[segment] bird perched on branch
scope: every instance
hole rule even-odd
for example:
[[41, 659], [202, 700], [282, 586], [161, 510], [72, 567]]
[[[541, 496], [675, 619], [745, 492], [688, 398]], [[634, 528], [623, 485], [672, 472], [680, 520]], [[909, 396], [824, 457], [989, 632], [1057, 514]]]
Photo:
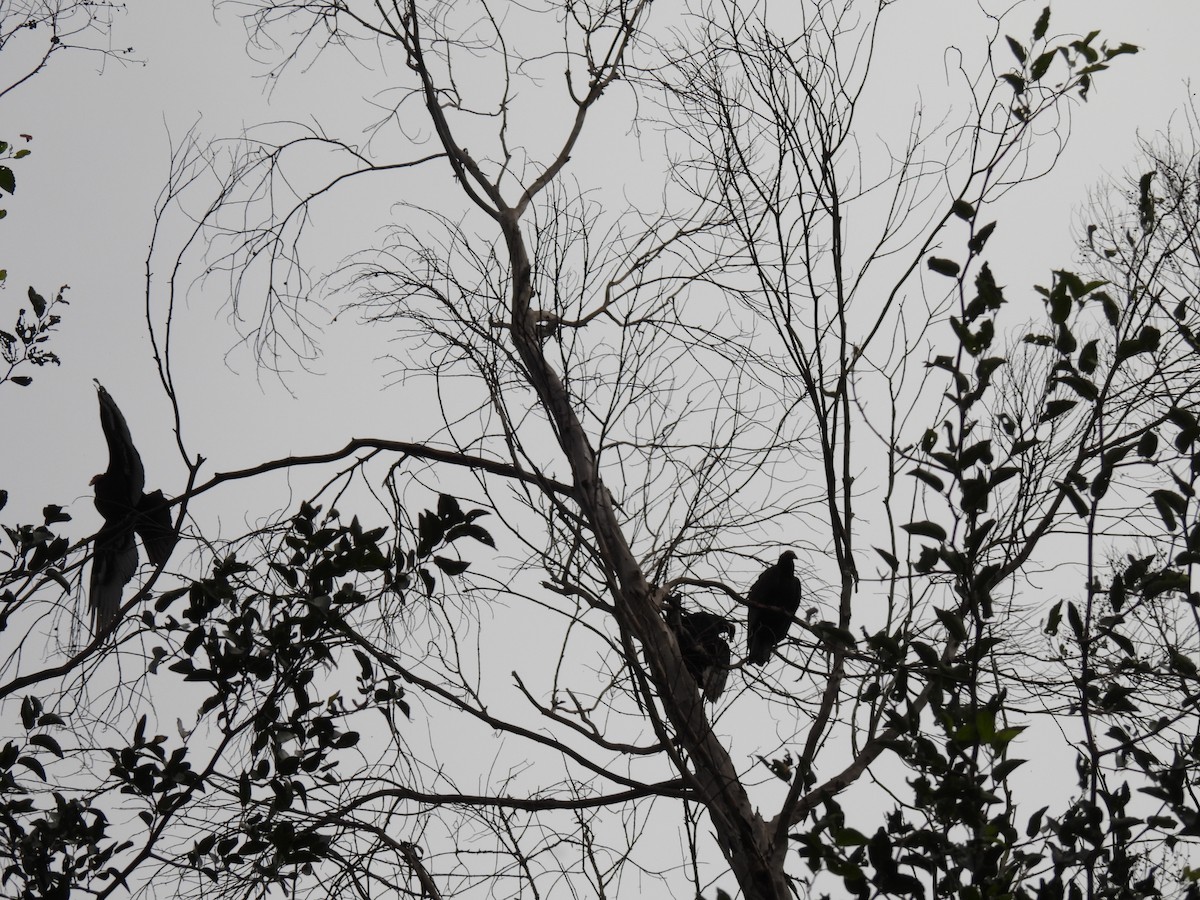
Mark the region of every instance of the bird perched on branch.
[[97, 632], [113, 623], [120, 608], [123, 589], [135, 573], [139, 561], [134, 538], [135, 532], [140, 536], [147, 556], [154, 565], [166, 564], [177, 540], [166, 499], [160, 489], [144, 494], [144, 469], [123, 414], [107, 390], [97, 382], [101, 424], [109, 450], [109, 465], [107, 470], [91, 479], [95, 494], [95, 507], [105, 521], [95, 540], [89, 594], [94, 627]]
[[747, 640], [748, 662], [755, 665], [762, 665], [768, 662], [772, 651], [786, 636], [801, 599], [801, 585], [794, 572], [795, 552], [785, 551], [778, 562], [764, 571], [750, 589], [747, 596], [748, 614]]
[[705, 611], [682, 612], [679, 595], [670, 595], [665, 602], [667, 624], [676, 636], [685, 666], [697, 683], [708, 702], [716, 702], [724, 689], [731, 660], [729, 641], [734, 635], [734, 625], [723, 616]]

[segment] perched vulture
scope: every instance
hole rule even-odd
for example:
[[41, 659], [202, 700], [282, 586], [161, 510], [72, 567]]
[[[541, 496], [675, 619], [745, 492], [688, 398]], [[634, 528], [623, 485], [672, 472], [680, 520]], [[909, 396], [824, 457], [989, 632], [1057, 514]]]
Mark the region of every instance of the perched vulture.
[[107, 390], [97, 383], [101, 424], [109, 450], [109, 465], [107, 471], [94, 477], [95, 506], [105, 521], [95, 540], [89, 594], [95, 632], [105, 628], [114, 621], [120, 608], [123, 589], [137, 570], [138, 556], [134, 540], [135, 531], [140, 536], [148, 558], [155, 565], [165, 564], [174, 548], [177, 538], [166, 499], [160, 490], [144, 494], [144, 472], [141, 460], [121, 411]]
[[747, 596], [748, 614], [748, 627], [747, 631], [748, 653], [747, 662], [760, 666], [767, 663], [775, 646], [785, 638], [801, 600], [801, 585], [794, 572], [795, 553], [788, 551], [782, 554], [778, 562], [764, 571], [751, 588]]
[[728, 641], [734, 635], [734, 625], [723, 616], [705, 611], [683, 612], [677, 595], [670, 595], [666, 602], [666, 622], [676, 636], [685, 666], [700, 687], [706, 700], [716, 702], [724, 689], [731, 660], [731, 653]]

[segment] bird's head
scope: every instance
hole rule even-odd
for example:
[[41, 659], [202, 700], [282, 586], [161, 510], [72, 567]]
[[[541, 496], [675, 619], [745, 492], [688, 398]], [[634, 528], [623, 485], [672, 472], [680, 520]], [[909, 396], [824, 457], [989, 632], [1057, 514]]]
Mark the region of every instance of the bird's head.
[[789, 567], [793, 566], [797, 556], [795, 552], [788, 550], [781, 555], [779, 562], [783, 565]]

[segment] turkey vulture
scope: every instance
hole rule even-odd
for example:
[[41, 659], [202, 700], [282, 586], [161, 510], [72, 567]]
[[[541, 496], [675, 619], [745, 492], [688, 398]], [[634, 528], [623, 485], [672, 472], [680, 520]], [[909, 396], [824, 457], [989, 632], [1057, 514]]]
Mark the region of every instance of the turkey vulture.
[[785, 551], [777, 563], [765, 570], [750, 589], [747, 596], [748, 614], [747, 640], [748, 644], [748, 662], [755, 665], [763, 665], [769, 660], [772, 650], [786, 636], [801, 599], [801, 585], [794, 572], [795, 552]]
[[715, 703], [724, 690], [731, 659], [731, 652], [727, 638], [732, 638], [735, 626], [723, 616], [705, 611], [682, 612], [678, 595], [670, 595], [666, 601], [666, 621], [676, 636], [685, 666], [703, 692], [705, 699]]
[[166, 499], [159, 489], [145, 495], [143, 466], [121, 411], [107, 390], [97, 382], [101, 424], [109, 450], [109, 465], [107, 471], [94, 477], [95, 507], [105, 521], [95, 540], [90, 583], [90, 602], [95, 632], [107, 627], [116, 619], [124, 587], [133, 576], [139, 563], [134, 538], [135, 531], [140, 536], [148, 558], [156, 565], [165, 565], [177, 541]]

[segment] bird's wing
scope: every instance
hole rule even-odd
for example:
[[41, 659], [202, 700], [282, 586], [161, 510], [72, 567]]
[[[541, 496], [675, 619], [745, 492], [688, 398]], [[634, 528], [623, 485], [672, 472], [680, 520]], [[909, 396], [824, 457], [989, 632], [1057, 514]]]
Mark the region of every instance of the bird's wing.
[[123, 486], [127, 487], [133, 506], [140, 498], [144, 488], [144, 470], [140, 456], [134, 444], [126, 421], [115, 401], [105, 388], [97, 383], [101, 423], [109, 450], [109, 461], [108, 476], [119, 476]]
[[797, 577], [792, 576], [788, 588], [788, 593], [787, 610], [790, 616], [794, 617], [796, 614], [800, 605], [802, 596], [801, 583]]
[[103, 630], [116, 619], [125, 585], [131, 580], [137, 568], [138, 558], [132, 529], [128, 527], [104, 528], [96, 538], [91, 571], [89, 596], [95, 631]]
[[143, 496], [138, 504], [135, 527], [141, 539], [150, 562], [157, 566], [165, 565], [173, 550], [178, 538], [166, 500], [161, 490], [156, 490]]

